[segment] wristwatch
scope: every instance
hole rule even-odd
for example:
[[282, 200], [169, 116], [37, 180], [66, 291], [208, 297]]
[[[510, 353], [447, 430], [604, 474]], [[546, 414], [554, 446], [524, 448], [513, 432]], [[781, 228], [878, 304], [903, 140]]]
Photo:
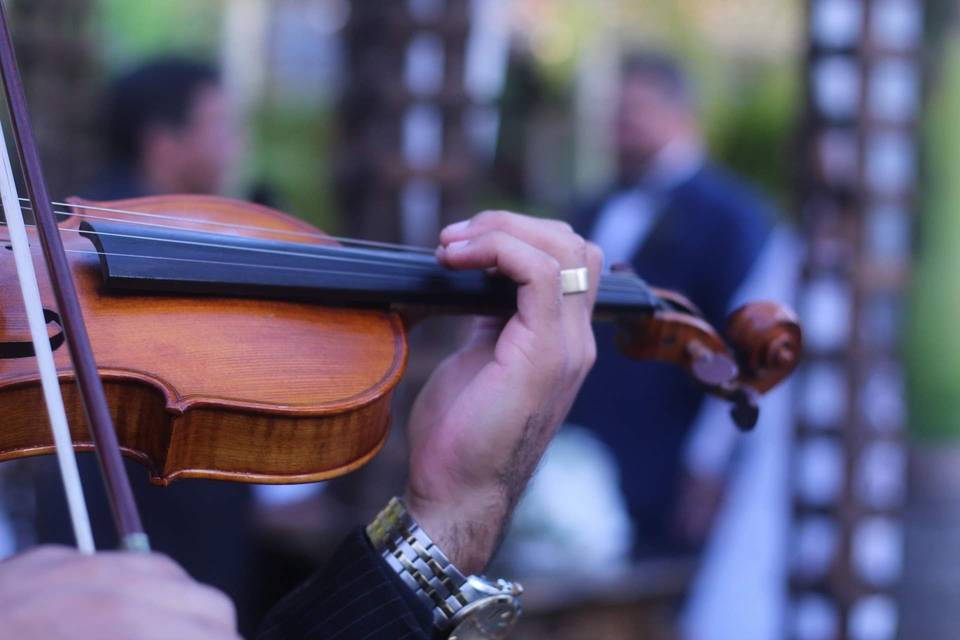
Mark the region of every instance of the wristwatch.
[[520, 598], [522, 586], [500, 579], [495, 582], [481, 576], [464, 576], [435, 544], [409, 513], [401, 499], [394, 497], [366, 529], [367, 535], [373, 546], [403, 581], [432, 611], [436, 636], [450, 640], [502, 640], [521, 614]]

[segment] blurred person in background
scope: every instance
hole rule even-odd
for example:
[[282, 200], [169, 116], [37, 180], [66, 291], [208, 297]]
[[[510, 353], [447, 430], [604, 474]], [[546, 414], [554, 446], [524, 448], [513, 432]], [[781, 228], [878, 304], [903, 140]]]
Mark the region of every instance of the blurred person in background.
[[[579, 213], [573, 226], [603, 247], [608, 265], [627, 265], [648, 282], [684, 293], [702, 310], [710, 324], [722, 327], [737, 291], [747, 281], [770, 233], [771, 218], [768, 206], [741, 181], [712, 165], [707, 157], [691, 83], [676, 62], [654, 53], [634, 54], [625, 62], [615, 126], [619, 173], [617, 183], [602, 197]], [[685, 375], [657, 363], [636, 363], [621, 355], [614, 344], [614, 329], [597, 326], [601, 356], [575, 406], [569, 421], [589, 427], [616, 453], [622, 476], [622, 484], [637, 536], [635, 552], [639, 556], [673, 554], [695, 550], [704, 540], [722, 491], [724, 473], [706, 450], [714, 445], [700, 442], [697, 420], [703, 405], [704, 394]]]
[[[221, 194], [242, 148], [240, 130], [214, 67], [187, 59], [166, 57], [145, 63], [111, 83], [104, 109], [104, 124], [110, 160], [102, 175], [81, 194], [90, 199], [109, 200], [164, 194]], [[174, 558], [196, 579], [225, 591], [238, 606], [241, 630], [251, 631], [256, 622], [255, 601], [259, 578], [255, 569], [255, 535], [252, 520], [254, 494], [249, 485], [198, 480], [181, 481], [163, 489], [150, 484], [142, 466], [127, 460], [128, 473], [154, 548]], [[37, 541], [70, 544], [72, 540], [58, 473], [37, 473]], [[97, 542], [102, 548], [114, 548], [117, 542], [111, 514], [93, 454], [78, 457]], [[49, 461], [36, 460], [29, 463], [48, 466]]]
[[[692, 639], [763, 638], [775, 636], [783, 579], [781, 572], [787, 517], [785, 496], [787, 428], [783, 398], [766, 403], [758, 431], [741, 446], [724, 402], [708, 400], [690, 379], [663, 364], [633, 362], [619, 353], [614, 341], [615, 327], [596, 325], [599, 358], [573, 408], [569, 422], [587, 427], [609, 446], [618, 464], [622, 490], [634, 532], [633, 556], [639, 558], [701, 553], [716, 522], [722, 523], [723, 540], [711, 540], [689, 597], [683, 622], [685, 635]], [[682, 292], [700, 308], [711, 325], [723, 328], [727, 314], [749, 298], [789, 301], [796, 252], [791, 234], [775, 228], [772, 208], [744, 181], [714, 165], [708, 158], [693, 85], [678, 62], [659, 53], [630, 54], [623, 66], [615, 124], [618, 180], [607, 192], [577, 213], [573, 226], [604, 249], [607, 265], [626, 265], [651, 284]], [[741, 625], [733, 636], [717, 626], [719, 618]], [[734, 523], [743, 520], [755, 529], [746, 533]], [[737, 607], [750, 607], [750, 615], [736, 615]]]
[[93, 199], [119, 199], [159, 194], [220, 194], [241, 152], [241, 137], [217, 70], [211, 66], [187, 59], [171, 57], [151, 61], [118, 78], [111, 86], [103, 113], [110, 162], [106, 169], [83, 195]]

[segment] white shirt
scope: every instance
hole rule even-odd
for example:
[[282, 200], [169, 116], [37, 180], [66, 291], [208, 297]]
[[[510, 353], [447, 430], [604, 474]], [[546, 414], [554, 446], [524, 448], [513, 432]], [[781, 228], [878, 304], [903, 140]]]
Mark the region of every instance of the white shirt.
[[607, 201], [597, 220], [591, 239], [604, 251], [605, 265], [629, 264], [641, 245], [648, 235], [656, 219], [657, 207], [653, 197], [637, 188], [633, 188], [616, 194]]
[[[692, 426], [684, 451], [684, 465], [692, 474], [724, 475], [738, 442], [743, 442], [743, 456], [730, 479], [728, 493], [682, 615], [683, 636], [692, 640], [764, 640], [775, 636], [784, 617], [787, 531], [789, 525], [787, 480], [789, 459], [790, 425], [789, 417], [790, 395], [788, 384], [764, 398], [760, 424], [748, 438], [741, 438], [731, 424], [728, 404], [708, 398]], [[607, 265], [632, 262], [658, 220], [664, 204], [658, 195], [690, 178], [703, 164], [703, 153], [697, 146], [671, 145], [662, 150], [642, 184], [611, 196], [600, 213], [590, 238], [604, 250]], [[774, 231], [747, 277], [736, 293], [730, 310], [748, 300], [769, 299], [790, 302], [800, 251], [798, 244], [789, 232], [782, 229]]]
[[591, 240], [600, 246], [604, 253], [606, 266], [630, 263], [649, 235], [663, 207], [662, 194], [688, 180], [704, 165], [704, 154], [702, 148], [696, 143], [685, 140], [678, 140], [669, 144], [658, 153], [641, 184], [621, 191], [609, 198], [598, 217], [591, 234]]
[[[689, 593], [682, 619], [683, 637], [692, 640], [765, 640], [779, 636], [786, 615], [787, 553], [789, 522], [789, 451], [791, 439], [791, 385], [785, 384], [762, 398], [760, 420], [754, 431], [745, 437], [739, 436], [731, 424], [726, 403], [713, 399], [706, 401], [688, 439], [685, 461], [688, 469], [700, 474], [724, 473], [737, 443], [741, 444], [738, 463], [729, 479], [727, 494], [701, 561], [699, 571]], [[734, 306], [748, 300], [766, 299], [788, 303], [792, 301], [802, 247], [789, 231], [781, 228], [772, 233], [749, 275], [735, 296]]]

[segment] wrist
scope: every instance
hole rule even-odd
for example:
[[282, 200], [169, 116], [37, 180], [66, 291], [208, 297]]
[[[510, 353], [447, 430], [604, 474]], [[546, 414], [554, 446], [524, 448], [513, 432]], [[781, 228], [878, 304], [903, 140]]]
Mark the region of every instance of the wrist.
[[506, 501], [498, 491], [479, 491], [459, 496], [457, 500], [446, 500], [422, 495], [408, 486], [403, 498], [411, 515], [447, 556], [453, 564], [466, 574], [478, 574], [483, 572], [500, 542], [506, 522]]
[[432, 613], [435, 636], [446, 638], [487, 638], [491, 640], [504, 640], [521, 612], [520, 596], [524, 589], [518, 584], [501, 579], [492, 581], [481, 575], [465, 575], [444, 552], [415, 518], [402, 499], [394, 498], [388, 504], [366, 528], [367, 538], [389, 567]]

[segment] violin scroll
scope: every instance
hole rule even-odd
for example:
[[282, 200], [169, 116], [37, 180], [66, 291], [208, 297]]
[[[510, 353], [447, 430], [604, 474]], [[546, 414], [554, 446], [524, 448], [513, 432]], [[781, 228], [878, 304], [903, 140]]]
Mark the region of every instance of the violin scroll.
[[802, 347], [802, 331], [794, 313], [782, 305], [766, 302], [749, 304], [732, 313], [727, 325], [727, 342], [701, 317], [697, 308], [681, 297], [675, 298], [658, 291], [658, 295], [673, 307], [645, 316], [620, 321], [621, 331], [617, 338], [620, 349], [627, 357], [666, 362], [682, 367], [709, 393], [731, 402], [731, 416], [738, 427], [745, 431], [754, 427], [759, 417], [758, 397], [778, 385], [792, 373], [798, 363]]
[[759, 302], [743, 306], [731, 315], [727, 325], [726, 334], [736, 353], [742, 370], [741, 382], [762, 393], [772, 389], [789, 376], [797, 366], [802, 348], [802, 333], [798, 319], [793, 312], [780, 304], [769, 302]]

